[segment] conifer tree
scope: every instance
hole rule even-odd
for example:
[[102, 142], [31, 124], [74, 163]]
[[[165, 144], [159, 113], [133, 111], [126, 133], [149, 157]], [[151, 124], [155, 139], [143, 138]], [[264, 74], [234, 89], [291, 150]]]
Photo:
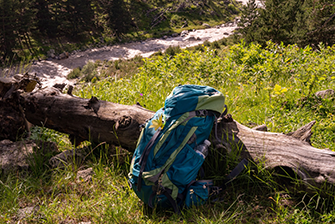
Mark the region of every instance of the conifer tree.
[[0, 36], [0, 53], [2, 58], [2, 62], [8, 58], [12, 58], [14, 56], [13, 49], [14, 48], [16, 44], [17, 34], [15, 33], [16, 27], [15, 28], [16, 22], [16, 17], [14, 13], [10, 13], [14, 11], [14, 6], [13, 1], [4, 0], [0, 0], [0, 31], [1, 29]]
[[55, 19], [56, 15], [54, 13], [53, 15], [53, 10], [52, 6], [55, 5], [55, 0], [35, 0], [34, 8], [36, 9], [36, 23], [37, 29], [43, 36], [45, 35], [51, 38], [56, 37], [58, 33], [58, 28], [57, 30], [58, 25]]
[[34, 20], [35, 12], [31, 8], [31, 1], [7, 0], [0, 0], [0, 54], [2, 58], [2, 61], [9, 60], [13, 58], [15, 54], [14, 50], [18, 45], [23, 51], [23, 48], [29, 49], [33, 55], [31, 48], [31, 42], [30, 38], [31, 30], [34, 29], [35, 22]]
[[107, 26], [118, 36], [130, 30], [134, 24], [131, 18], [131, 16], [128, 10], [128, 8], [124, 0], [99, 0], [100, 10], [101, 8], [102, 13], [106, 14], [107, 16], [106, 21], [107, 19]]
[[244, 8], [239, 26], [242, 28], [239, 30], [246, 42], [250, 42], [255, 41], [265, 46], [266, 41], [271, 40], [277, 43], [283, 42], [285, 44], [296, 44], [303, 46], [310, 44], [317, 46], [320, 41], [327, 45], [331, 45], [335, 43], [335, 4], [330, 0], [322, 0], [318, 1], [310, 0], [266, 0], [264, 3], [264, 8], [255, 8], [254, 0], [250, 0], [248, 6]]
[[321, 0], [317, 2], [310, 0], [306, 1], [305, 10], [309, 12], [309, 16], [307, 24], [309, 28], [309, 32], [306, 35], [306, 40], [310, 43], [316, 45], [321, 42], [327, 45], [335, 44], [335, 2], [332, 0]]
[[94, 25], [94, 13], [91, 7], [91, 0], [67, 0], [65, 3], [64, 18], [66, 25], [64, 26], [65, 32], [70, 34], [71, 36], [75, 37], [82, 32], [89, 31], [93, 29]]
[[244, 39], [246, 42], [250, 42], [255, 41], [261, 39], [261, 37], [257, 36], [261, 33], [259, 32], [254, 32], [254, 31], [259, 29], [259, 20], [257, 19], [259, 14], [257, 6], [255, 2], [255, 0], [249, 0], [249, 1], [246, 6], [242, 8], [242, 15], [238, 25], [244, 28], [238, 30], [242, 35]]

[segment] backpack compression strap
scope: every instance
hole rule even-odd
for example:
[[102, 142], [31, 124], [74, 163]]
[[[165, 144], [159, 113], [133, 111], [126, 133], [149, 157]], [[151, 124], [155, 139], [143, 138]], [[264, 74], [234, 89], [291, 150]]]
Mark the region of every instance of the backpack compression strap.
[[138, 178], [137, 189], [140, 193], [141, 190], [142, 184], [142, 175], [144, 171], [146, 163], [147, 163], [148, 157], [153, 146], [155, 142], [161, 131], [161, 128], [158, 128], [158, 130], [156, 132], [147, 144], [140, 158], [139, 163], [140, 164], [141, 164], [140, 172]]
[[[160, 192], [159, 194], [165, 195], [167, 199], [171, 205], [174, 210], [175, 213], [180, 214], [180, 211], [179, 206], [178, 206], [176, 201], [172, 198], [171, 193], [172, 195], [172, 190], [170, 189], [165, 188], [161, 186]], [[152, 202], [153, 202], [155, 195], [157, 195], [157, 186], [156, 188], [150, 196], [149, 198], [148, 205], [152, 208], [154, 207]], [[181, 201], [184, 200], [184, 195], [179, 193], [178, 194], [177, 198], [181, 200]]]
[[[226, 178], [224, 181], [224, 184], [218, 187], [212, 187], [210, 195], [211, 197], [217, 195], [222, 192], [222, 191], [226, 189], [227, 185], [229, 185], [232, 181], [233, 180], [244, 170], [248, 163], [248, 161], [247, 159], [243, 159], [231, 172]], [[214, 199], [213, 202], [219, 199]]]

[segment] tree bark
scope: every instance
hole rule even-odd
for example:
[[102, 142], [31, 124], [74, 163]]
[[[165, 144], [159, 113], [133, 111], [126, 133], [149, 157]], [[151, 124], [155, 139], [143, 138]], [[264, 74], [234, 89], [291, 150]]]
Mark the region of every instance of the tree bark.
[[228, 139], [228, 151], [238, 148], [242, 149], [242, 157], [250, 159], [255, 162], [264, 164], [265, 168], [275, 168], [279, 167], [284, 168], [289, 168], [295, 172], [302, 180], [311, 185], [318, 186], [326, 182], [334, 184], [335, 182], [335, 152], [328, 149], [320, 149], [313, 147], [309, 144], [309, 139], [311, 135], [311, 129], [315, 122], [313, 121], [294, 132], [288, 134], [265, 132], [251, 129], [230, 118], [220, 123], [219, 134], [220, 135], [225, 137], [222, 139]]
[[[20, 104], [24, 110], [25, 118], [33, 124], [53, 129], [65, 133], [69, 134], [73, 142], [77, 144], [84, 140], [89, 140], [93, 142], [104, 142], [116, 145], [120, 145], [124, 148], [130, 151], [134, 151], [141, 130], [140, 125], [153, 116], [154, 112], [145, 109], [138, 105], [128, 106], [99, 100], [93, 96], [91, 99], [85, 99], [67, 94], [62, 94], [57, 88], [48, 88], [33, 92], [21, 94]], [[335, 152], [328, 149], [318, 149], [310, 145], [309, 141], [311, 134], [311, 129], [315, 122], [313, 121], [295, 132], [287, 134], [266, 132], [251, 129], [233, 120], [231, 116], [226, 116], [218, 122], [218, 134], [225, 143], [212, 140], [214, 147], [218, 149], [225, 150], [229, 152], [237, 149], [242, 149], [242, 157], [247, 158], [257, 163], [263, 163], [266, 168], [273, 168], [280, 167], [289, 168], [295, 172], [300, 178], [310, 184], [317, 185], [327, 182], [335, 184]]]
[[140, 132], [140, 125], [142, 124], [153, 115], [153, 112], [136, 105], [130, 106], [103, 101], [99, 101], [97, 98], [85, 99], [61, 93], [57, 88], [48, 88], [41, 91], [23, 94], [25, 112], [27, 120], [33, 124], [53, 129], [70, 135], [70, 140], [77, 145], [84, 140], [89, 140], [93, 142], [104, 142], [112, 144], [120, 145], [124, 148], [130, 151], [134, 151]]

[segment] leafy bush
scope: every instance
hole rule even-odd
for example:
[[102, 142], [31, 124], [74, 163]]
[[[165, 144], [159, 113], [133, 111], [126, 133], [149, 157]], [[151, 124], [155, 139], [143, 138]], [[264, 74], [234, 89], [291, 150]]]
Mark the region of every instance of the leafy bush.
[[181, 53], [182, 50], [181, 49], [179, 46], [170, 46], [165, 50], [165, 54], [170, 55], [172, 57], [179, 53]]
[[67, 79], [73, 79], [77, 78], [81, 76], [81, 71], [80, 67], [78, 67], [74, 69], [67, 75]]
[[215, 41], [211, 43], [210, 46], [212, 49], [220, 49], [221, 46], [219, 45], [221, 45], [219, 41]]
[[90, 61], [85, 65], [84, 65], [82, 69], [82, 73], [85, 75], [89, 75], [94, 72], [94, 71], [96, 68], [96, 66], [94, 62]]
[[204, 41], [202, 45], [207, 47], [211, 46], [211, 41], [210, 43], [207, 39], [206, 41]]
[[89, 82], [95, 77], [97, 77], [98, 73], [97, 69], [96, 71], [97, 66], [98, 65], [91, 61], [90, 61], [85, 65], [83, 66], [82, 71], [81, 71], [84, 76], [81, 80], [86, 81], [84, 82]]
[[179, 15], [175, 14], [174, 14], [171, 16], [170, 23], [172, 27], [180, 26], [182, 25], [184, 20], [182, 22], [182, 19]]
[[115, 60], [114, 62], [114, 66], [116, 70], [119, 70], [120, 69], [119, 62], [121, 62], [121, 60]]

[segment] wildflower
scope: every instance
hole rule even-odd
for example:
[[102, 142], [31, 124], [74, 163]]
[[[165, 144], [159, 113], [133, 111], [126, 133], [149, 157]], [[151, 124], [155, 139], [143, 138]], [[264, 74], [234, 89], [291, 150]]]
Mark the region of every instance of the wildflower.
[[287, 92], [287, 88], [283, 87], [279, 86], [281, 85], [276, 84], [273, 90], [276, 95], [279, 95], [283, 93]]
[[163, 129], [165, 124], [165, 119], [163, 119], [163, 114], [161, 114], [158, 119], [152, 120], [152, 125], [148, 127], [151, 128], [155, 128], [155, 131], [159, 129], [157, 128], [159, 128]]

